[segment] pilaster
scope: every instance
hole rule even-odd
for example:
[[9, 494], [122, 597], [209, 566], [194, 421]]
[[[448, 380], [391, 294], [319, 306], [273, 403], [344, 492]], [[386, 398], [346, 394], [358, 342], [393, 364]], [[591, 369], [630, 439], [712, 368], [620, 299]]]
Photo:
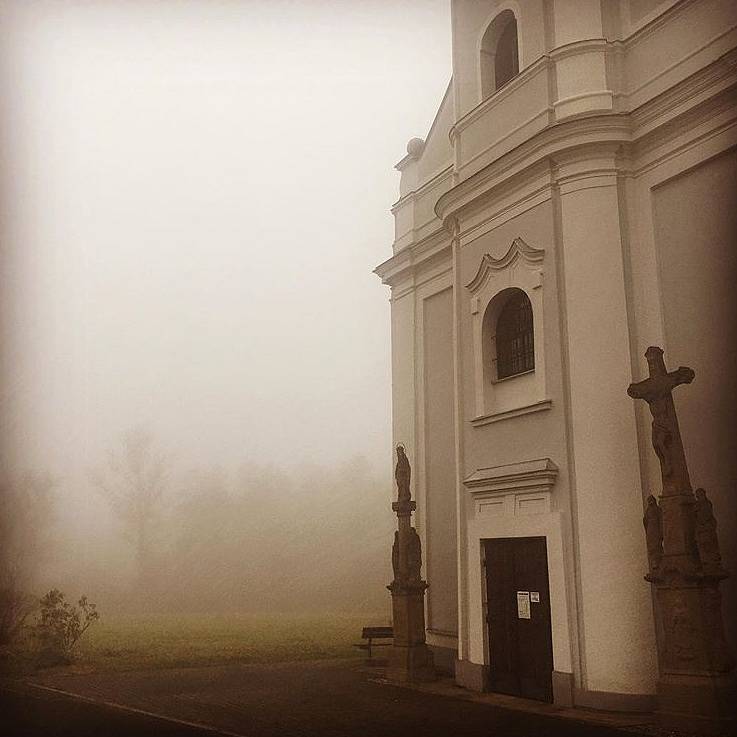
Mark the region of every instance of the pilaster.
[[599, 144], [556, 155], [555, 178], [560, 200], [559, 235], [565, 266], [566, 331], [571, 424], [578, 519], [578, 547], [580, 570], [580, 607], [584, 664], [584, 690], [626, 693], [653, 693], [655, 686], [656, 669], [651, 599], [647, 592], [631, 584], [640, 577], [646, 551], [639, 534], [642, 512], [635, 414], [620, 398], [631, 377], [630, 345], [618, 181], [623, 169], [616, 144]]

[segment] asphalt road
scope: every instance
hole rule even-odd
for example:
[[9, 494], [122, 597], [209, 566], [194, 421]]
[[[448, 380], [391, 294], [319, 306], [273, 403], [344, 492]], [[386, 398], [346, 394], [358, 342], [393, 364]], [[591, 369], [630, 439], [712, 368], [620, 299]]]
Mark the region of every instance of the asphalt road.
[[64, 737], [111, 737], [141, 735], [200, 737], [228, 734], [255, 737], [429, 737], [439, 736], [480, 737], [632, 737], [633, 732], [536, 713], [531, 713], [392, 686], [342, 663], [296, 663], [261, 666], [229, 666], [149, 672], [70, 676], [44, 679], [46, 685], [70, 691], [98, 702], [112, 702], [196, 724], [211, 725], [211, 730], [165, 721], [136, 712], [81, 700], [25, 685], [21, 693], [3, 692], [3, 719], [7, 726], [0, 733], [9, 737], [53, 736]]
[[217, 737], [217, 733], [210, 730], [191, 727], [165, 720], [95, 704], [69, 697], [41, 692], [37, 694], [16, 693], [0, 689], [0, 733], [5, 737], [211, 737]]

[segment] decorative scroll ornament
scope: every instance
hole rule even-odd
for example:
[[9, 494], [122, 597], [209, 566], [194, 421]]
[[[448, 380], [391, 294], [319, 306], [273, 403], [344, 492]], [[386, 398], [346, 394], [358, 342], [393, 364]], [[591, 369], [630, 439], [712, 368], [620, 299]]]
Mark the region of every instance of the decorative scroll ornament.
[[472, 293], [477, 292], [486, 282], [492, 274], [512, 266], [521, 259], [531, 265], [539, 264], [544, 260], [545, 249], [538, 249], [529, 245], [521, 238], [517, 237], [513, 241], [505, 255], [498, 259], [487, 253], [482, 257], [480, 266], [475, 276], [465, 287]]

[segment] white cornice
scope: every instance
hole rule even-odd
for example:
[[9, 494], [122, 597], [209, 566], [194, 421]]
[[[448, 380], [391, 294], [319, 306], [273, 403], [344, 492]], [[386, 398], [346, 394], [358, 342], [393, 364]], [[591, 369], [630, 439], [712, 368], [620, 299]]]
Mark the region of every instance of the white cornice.
[[669, 89], [646, 102], [631, 112], [633, 135], [639, 145], [641, 139], [653, 131], [677, 119], [685, 111], [695, 110], [697, 115], [712, 114], [705, 109], [705, 100], [713, 100], [717, 102], [721, 93], [737, 83], [737, 49], [733, 49], [722, 56], [713, 63], [690, 76], [674, 87]]
[[440, 197], [435, 206], [436, 215], [442, 220], [470, 204], [483, 194], [487, 194], [502, 184], [508, 185], [511, 178], [527, 171], [542, 160], [565, 151], [593, 145], [620, 145], [631, 141], [630, 119], [626, 114], [610, 114], [586, 117], [565, 121], [549, 126], [530, 139], [461, 182]]
[[507, 268], [520, 259], [522, 259], [531, 264], [542, 262], [545, 253], [544, 249], [538, 249], [528, 245], [522, 238], [517, 237], [512, 242], [505, 255], [498, 259], [487, 253], [482, 257], [480, 266], [475, 276], [465, 287], [472, 293], [478, 291], [486, 282], [492, 272]]
[[528, 461], [478, 469], [463, 481], [464, 486], [474, 495], [499, 495], [514, 492], [550, 492], [557, 479], [558, 473], [558, 466], [550, 458], [543, 458]]
[[670, 23], [674, 18], [683, 13], [693, 5], [701, 0], [681, 0], [664, 11], [659, 13], [632, 32], [623, 40], [628, 48], [636, 45], [655, 32], [659, 31], [662, 27]]
[[557, 60], [593, 51], [606, 51], [622, 43], [619, 41], [609, 41], [602, 37], [574, 41], [557, 47], [548, 53], [550, 59]]
[[408, 248], [401, 251], [391, 257], [377, 266], [373, 271], [385, 284], [390, 284], [389, 280], [395, 278], [399, 273], [412, 265], [411, 249]]
[[409, 247], [402, 250], [375, 268], [374, 272], [386, 285], [393, 286], [412, 275], [416, 268], [427, 263], [432, 259], [450, 259], [451, 247], [449, 234], [444, 230], [439, 230]]
[[423, 196], [431, 189], [447, 178], [453, 175], [453, 163], [448, 163], [432, 174], [413, 190], [410, 191], [401, 196], [391, 207], [391, 212], [395, 214], [398, 209]]
[[548, 72], [550, 65], [550, 58], [546, 54], [533, 62], [500, 89], [488, 98], [482, 101], [455, 122], [449, 129], [449, 136], [452, 143], [456, 136], [464, 129], [484, 115], [491, 109], [495, 107], [502, 101], [527, 84], [533, 77], [542, 72]]

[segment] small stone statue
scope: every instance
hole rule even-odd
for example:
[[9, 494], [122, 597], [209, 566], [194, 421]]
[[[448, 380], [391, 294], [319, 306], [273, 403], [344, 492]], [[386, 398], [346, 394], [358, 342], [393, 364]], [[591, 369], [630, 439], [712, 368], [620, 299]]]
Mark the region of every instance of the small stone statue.
[[421, 580], [421, 541], [419, 536], [414, 527], [410, 527], [410, 536], [408, 541], [407, 560], [407, 565], [408, 569], [407, 573], [409, 581], [417, 582]]
[[698, 488], [695, 492], [696, 502], [695, 506], [696, 526], [695, 534], [698, 553], [704, 573], [721, 573], [721, 558], [717, 533], [717, 522], [714, 516], [712, 503], [707, 497], [704, 488]]
[[409, 461], [406, 455], [404, 447], [401, 444], [396, 446], [397, 456], [397, 462], [395, 470], [395, 478], [398, 488], [398, 501], [408, 501], [411, 497], [410, 487], [411, 469]]
[[643, 524], [645, 528], [646, 536], [647, 553], [651, 572], [656, 573], [659, 569], [662, 561], [663, 553], [663, 542], [662, 513], [657, 501], [653, 495], [649, 495], [647, 499], [647, 505], [643, 519]]

